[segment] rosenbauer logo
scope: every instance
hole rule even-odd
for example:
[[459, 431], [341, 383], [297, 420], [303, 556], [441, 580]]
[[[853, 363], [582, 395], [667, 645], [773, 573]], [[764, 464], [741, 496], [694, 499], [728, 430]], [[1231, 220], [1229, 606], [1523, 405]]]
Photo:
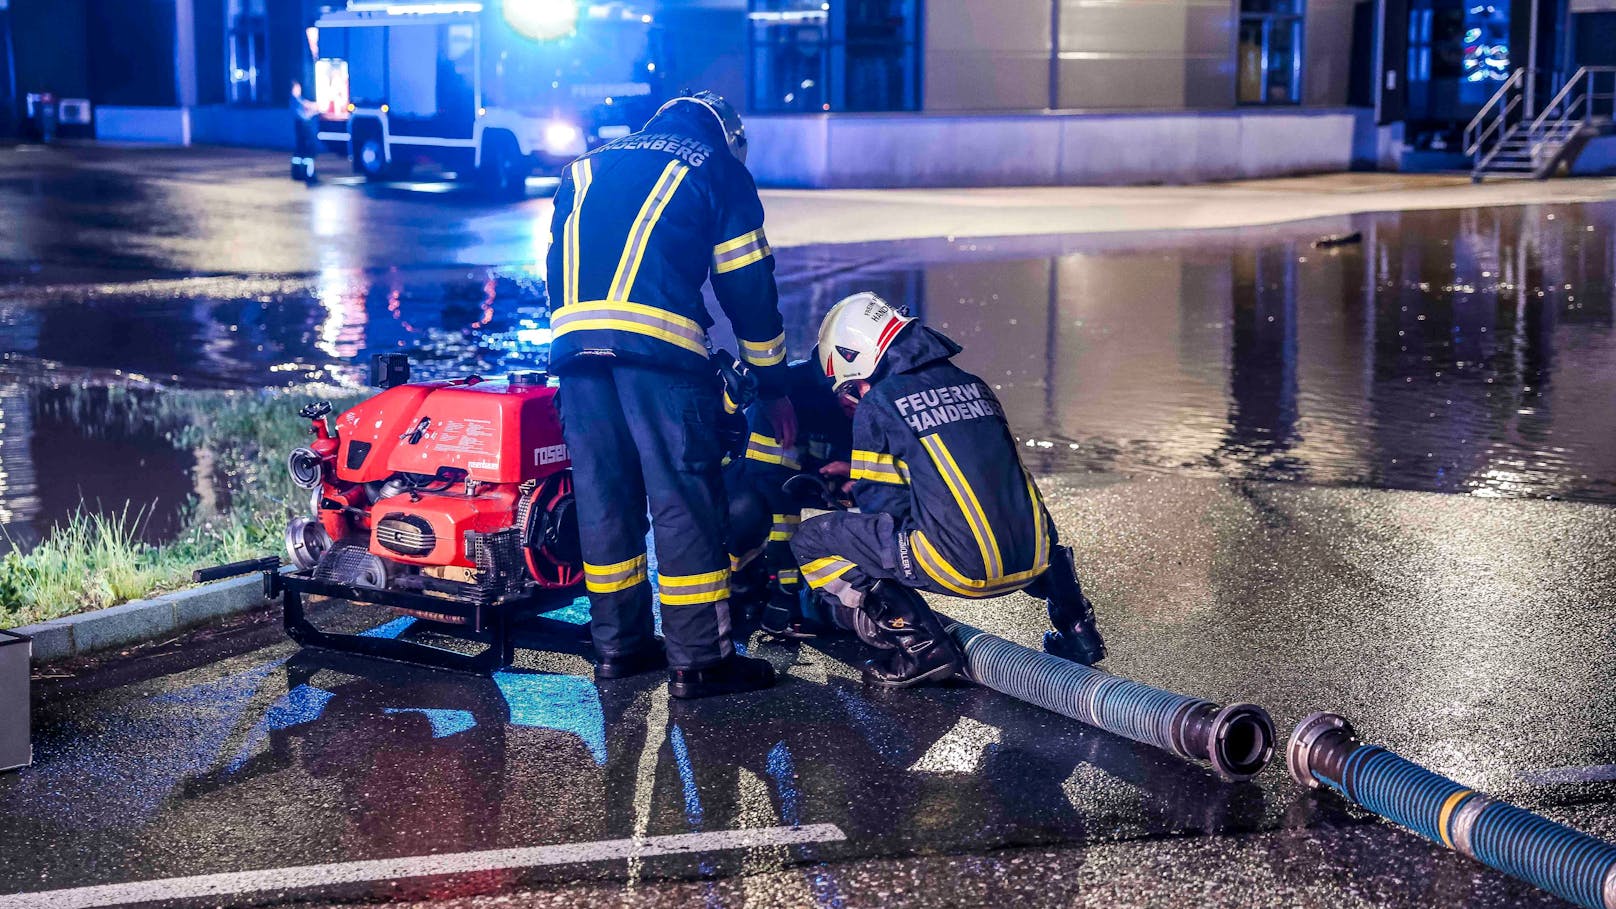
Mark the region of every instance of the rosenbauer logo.
[[569, 456], [567, 445], [558, 445], [538, 448], [534, 449], [534, 466], [545, 466], [567, 460]]

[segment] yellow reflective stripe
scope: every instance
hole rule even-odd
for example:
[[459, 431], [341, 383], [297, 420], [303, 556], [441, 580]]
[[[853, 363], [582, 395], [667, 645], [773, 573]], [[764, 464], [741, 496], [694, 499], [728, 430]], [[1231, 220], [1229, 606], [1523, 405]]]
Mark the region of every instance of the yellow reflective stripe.
[[586, 574], [603, 575], [616, 574], [646, 565], [649, 557], [643, 553], [621, 562], [609, 565], [594, 565], [586, 562], [584, 566]]
[[605, 594], [619, 592], [647, 582], [647, 575], [643, 574], [617, 581], [607, 582], [598, 581], [586, 577], [586, 588], [590, 593]]
[[752, 433], [749, 438], [747, 449], [745, 455], [747, 459], [762, 463], [780, 465], [792, 470], [800, 470], [800, 463], [793, 453], [781, 446], [776, 439], [757, 433]]
[[559, 337], [574, 331], [605, 330], [616, 330], [640, 334], [661, 340], [690, 351], [701, 356], [708, 356], [705, 346], [695, 344], [682, 336], [640, 323], [613, 319], [589, 319], [571, 323], [563, 329], [554, 330], [553, 337]]
[[911, 550], [915, 555], [917, 563], [931, 579], [946, 589], [961, 596], [972, 598], [992, 597], [1012, 592], [1021, 588], [1047, 570], [1047, 566], [1036, 566], [1029, 570], [998, 578], [982, 581], [966, 578], [939, 553], [921, 531], [917, 530], [910, 534]]
[[1040, 495], [1031, 474], [1023, 468], [1023, 472], [1027, 483], [1029, 499], [1032, 510], [1032, 517], [1035, 523], [1035, 542], [1034, 567], [1046, 567], [1049, 559], [1049, 543], [1045, 512]]
[[658, 580], [661, 587], [688, 587], [704, 585], [719, 581], [726, 580], [729, 574], [728, 569], [721, 568], [713, 571], [700, 574], [685, 576], [678, 576], [659, 572]]
[[895, 470], [884, 470], [874, 469], [863, 466], [852, 466], [850, 473], [850, 479], [856, 481], [863, 480], [894, 485], [907, 485], [906, 478]]
[[801, 515], [775, 514], [773, 518], [773, 525], [769, 538], [770, 542], [788, 542], [794, 537], [797, 527], [801, 522]]
[[985, 571], [989, 578], [998, 578], [1004, 575], [1002, 560], [995, 537], [979, 501], [958, 465], [939, 436], [930, 435], [922, 438], [923, 443], [965, 517], [980, 548]]
[[800, 566], [804, 574], [812, 574], [834, 564], [847, 561], [838, 556], [829, 556], [816, 559]]
[[786, 350], [785, 336], [783, 332], [775, 338], [765, 342], [740, 341], [743, 359], [751, 365], [760, 366], [772, 366], [784, 362]]
[[764, 239], [764, 230], [760, 228], [714, 246], [714, 253], [715, 257], [734, 251]]
[[891, 454], [856, 449], [852, 451], [850, 465], [850, 480], [864, 480], [895, 485], [908, 485], [908, 466]]
[[1464, 789], [1450, 795], [1443, 804], [1440, 810], [1437, 829], [1445, 845], [1452, 849], [1454, 845], [1449, 833], [1449, 823], [1454, 811], [1465, 798], [1474, 792], [1469, 789]]
[[688, 171], [688, 167], [677, 159], [669, 162], [646, 198], [631, 228], [608, 294], [609, 300], [626, 300], [633, 286], [645, 252], [649, 245], [649, 237]]
[[707, 357], [706, 332], [694, 321], [681, 315], [654, 307], [622, 301], [592, 301], [575, 303], [563, 307], [551, 315], [552, 337], [560, 337], [575, 331], [612, 330], [635, 333], [659, 339], [702, 356]]
[[725, 274], [745, 267], [763, 259], [773, 253], [762, 228], [760, 228], [719, 244], [713, 249], [713, 270], [715, 274]]
[[799, 572], [794, 570], [782, 570], [777, 573], [777, 582], [783, 586], [795, 586], [801, 582], [801, 576]]
[[714, 272], [719, 275], [735, 271], [760, 261], [772, 254], [772, 250], [769, 246], [765, 245], [760, 248], [751, 251], [737, 258], [715, 263]]
[[577, 302], [557, 311], [552, 321], [552, 329], [559, 323], [563, 324], [569, 319], [584, 315], [643, 320], [649, 323], [662, 323], [671, 330], [686, 334], [693, 340], [705, 340], [705, 332], [696, 321], [680, 314], [656, 307], [625, 301], [601, 301]]
[[730, 571], [727, 567], [708, 572], [684, 576], [662, 574], [658, 576], [659, 599], [665, 605], [695, 605], [715, 602], [728, 598]]
[[575, 187], [573, 203], [563, 230], [564, 305], [576, 302], [579, 298], [579, 225], [583, 203], [592, 179], [592, 165], [590, 159], [582, 159], [571, 164], [571, 173]]
[[585, 578], [588, 591], [601, 594], [617, 592], [631, 588], [647, 581], [647, 556], [643, 554], [613, 565], [599, 566], [585, 563]]
[[730, 595], [729, 585], [725, 583], [709, 590], [686, 593], [671, 594], [666, 592], [659, 593], [659, 601], [665, 606], [676, 606], [703, 605], [728, 599]]
[[810, 586], [817, 589], [840, 577], [855, 567], [854, 563], [838, 556], [832, 556], [815, 560], [802, 566], [802, 576]]

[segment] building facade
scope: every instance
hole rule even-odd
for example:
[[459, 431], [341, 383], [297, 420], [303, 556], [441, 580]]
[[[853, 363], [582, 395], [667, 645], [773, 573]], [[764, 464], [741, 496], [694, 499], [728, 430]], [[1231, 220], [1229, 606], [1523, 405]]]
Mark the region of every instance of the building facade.
[[[764, 184], [807, 187], [1187, 182], [1371, 167], [1404, 168], [1459, 166], [1462, 129], [1515, 69], [1531, 69], [1545, 100], [1578, 65], [1616, 63], [1616, 0], [658, 0], [653, 4], [667, 54], [667, 85], [719, 89], [746, 109], [753, 139], [753, 169]], [[329, 0], [0, 0], [0, 49], [12, 104], [0, 129], [26, 133], [27, 95], [42, 92], [91, 100], [99, 138], [272, 146], [288, 145], [287, 93], [292, 80], [309, 78], [317, 48], [308, 30]]]

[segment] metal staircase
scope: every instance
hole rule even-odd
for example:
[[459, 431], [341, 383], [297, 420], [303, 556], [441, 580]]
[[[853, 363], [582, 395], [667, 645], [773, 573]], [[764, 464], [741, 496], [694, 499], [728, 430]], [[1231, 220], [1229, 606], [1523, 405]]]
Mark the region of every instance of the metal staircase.
[[1539, 112], [1534, 112], [1531, 81], [1524, 70], [1516, 70], [1468, 125], [1464, 134], [1464, 152], [1473, 159], [1472, 179], [1545, 179], [1571, 164], [1592, 137], [1616, 133], [1616, 67], [1581, 67]]

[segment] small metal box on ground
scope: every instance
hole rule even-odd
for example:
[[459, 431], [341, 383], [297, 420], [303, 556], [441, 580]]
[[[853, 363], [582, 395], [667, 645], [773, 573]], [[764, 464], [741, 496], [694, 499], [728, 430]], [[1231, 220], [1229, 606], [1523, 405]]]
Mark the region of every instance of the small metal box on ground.
[[0, 628], [0, 772], [26, 766], [32, 762], [30, 731], [30, 682], [31, 638]]

